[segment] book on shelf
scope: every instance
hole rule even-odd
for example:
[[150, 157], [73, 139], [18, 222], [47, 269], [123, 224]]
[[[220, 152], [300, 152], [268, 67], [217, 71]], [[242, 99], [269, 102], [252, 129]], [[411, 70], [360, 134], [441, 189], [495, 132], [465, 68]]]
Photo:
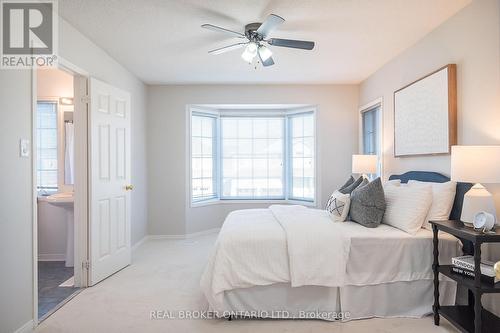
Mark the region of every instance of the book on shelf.
[[[453, 273], [457, 274], [473, 279], [475, 278], [475, 274], [474, 271], [467, 270], [459, 267], [453, 266], [452, 265], [451, 270]], [[489, 276], [482, 274], [481, 275], [481, 281], [482, 281], [489, 284], [494, 284], [500, 281], [499, 279], [494, 276]]]
[[[461, 256], [452, 258], [452, 262], [453, 266], [461, 268], [470, 271], [474, 272], [475, 266], [474, 257], [469, 255]], [[493, 277], [495, 276], [494, 263], [486, 260], [481, 260], [480, 270], [482, 275]]]

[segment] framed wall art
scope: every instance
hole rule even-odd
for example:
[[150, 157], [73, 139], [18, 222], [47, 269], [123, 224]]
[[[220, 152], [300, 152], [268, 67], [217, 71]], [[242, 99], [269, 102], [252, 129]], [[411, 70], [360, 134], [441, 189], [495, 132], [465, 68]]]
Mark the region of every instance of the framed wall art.
[[457, 144], [457, 97], [456, 64], [450, 64], [425, 76], [394, 92], [394, 156], [399, 157], [419, 155], [426, 155], [449, 154], [451, 146]]

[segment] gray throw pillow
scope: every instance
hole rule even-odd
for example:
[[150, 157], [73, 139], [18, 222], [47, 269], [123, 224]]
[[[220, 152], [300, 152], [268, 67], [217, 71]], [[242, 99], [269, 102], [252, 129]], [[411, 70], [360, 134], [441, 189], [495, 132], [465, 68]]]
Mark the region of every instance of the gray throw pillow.
[[355, 189], [362, 183], [364, 178], [363, 177], [359, 177], [359, 178], [349, 185], [347, 187], [339, 189], [339, 193], [340, 192], [344, 194], [351, 194], [351, 192]]
[[373, 228], [378, 226], [382, 221], [386, 207], [385, 197], [381, 179], [378, 178], [368, 184], [357, 188], [351, 193], [351, 204], [349, 213], [351, 220], [360, 224], [366, 227]]
[[341, 186], [339, 190], [345, 189], [345, 188], [354, 183], [355, 180], [353, 176], [351, 175], [348, 180], [344, 183], [345, 184]]
[[363, 178], [363, 179], [360, 185], [357, 186], [359, 187], [356, 187], [356, 189], [366, 185], [370, 183], [370, 182], [367, 178]]

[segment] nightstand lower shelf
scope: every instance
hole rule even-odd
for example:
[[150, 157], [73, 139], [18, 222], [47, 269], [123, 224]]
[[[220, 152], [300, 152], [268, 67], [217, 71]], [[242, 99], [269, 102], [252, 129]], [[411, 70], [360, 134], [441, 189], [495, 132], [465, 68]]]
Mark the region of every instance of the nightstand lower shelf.
[[[462, 332], [467, 332], [474, 333], [474, 312], [472, 307], [466, 306], [441, 306], [439, 310], [439, 314], [445, 318], [457, 328]], [[487, 310], [483, 309], [482, 312], [482, 333], [488, 333], [499, 332], [500, 328], [500, 318], [499, 318]]]
[[[462, 285], [471, 290], [475, 290], [476, 288], [474, 284], [474, 279], [467, 277], [465, 277], [459, 274], [452, 272], [451, 268], [454, 267], [451, 265], [439, 265], [439, 272], [452, 279], [458, 283]], [[489, 284], [481, 281], [480, 288], [482, 294], [491, 293], [500, 293], [500, 282], [493, 284]]]

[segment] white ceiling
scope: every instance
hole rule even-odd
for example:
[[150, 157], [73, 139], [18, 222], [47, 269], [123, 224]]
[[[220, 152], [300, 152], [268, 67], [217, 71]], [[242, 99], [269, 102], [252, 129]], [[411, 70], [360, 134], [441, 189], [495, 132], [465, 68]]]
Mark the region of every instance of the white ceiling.
[[[59, 11], [64, 18], [142, 80], [149, 84], [201, 83], [358, 83], [367, 77], [401, 52], [412, 45], [471, 1], [467, 0], [251, 0], [85, 0], [59, 0]], [[243, 32], [245, 24], [263, 21], [271, 12], [286, 18], [284, 24], [271, 37], [311, 40], [317, 42], [314, 51], [306, 51], [273, 47], [275, 66], [255, 69], [240, 58], [242, 49], [216, 56], [207, 54], [208, 50], [239, 41], [223, 34], [203, 29], [200, 25], [208, 23]]]

